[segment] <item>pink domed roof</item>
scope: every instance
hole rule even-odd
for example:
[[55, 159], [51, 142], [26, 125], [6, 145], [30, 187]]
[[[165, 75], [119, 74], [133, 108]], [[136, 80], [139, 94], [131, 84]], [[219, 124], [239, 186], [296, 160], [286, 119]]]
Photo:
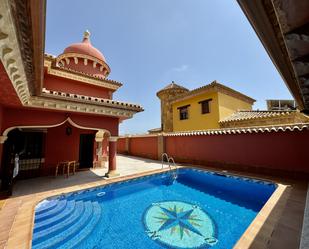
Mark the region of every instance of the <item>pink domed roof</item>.
[[63, 53], [63, 54], [70, 53], [75, 53], [79, 54], [88, 55], [96, 58], [106, 63], [105, 57], [104, 56], [99, 50], [92, 46], [92, 45], [89, 38], [90, 34], [87, 30], [84, 34], [84, 37], [82, 42], [72, 44], [66, 48], [65, 49]]

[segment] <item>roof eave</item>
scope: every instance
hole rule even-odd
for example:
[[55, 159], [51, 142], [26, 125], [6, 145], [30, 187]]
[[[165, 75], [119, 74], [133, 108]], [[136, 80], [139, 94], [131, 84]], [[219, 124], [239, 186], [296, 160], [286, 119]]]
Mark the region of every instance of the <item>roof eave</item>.
[[[268, 7], [272, 8], [272, 10], [276, 15], [276, 11], [271, 1], [269, 0], [260, 1], [244, 0], [237, 0], [240, 6], [256, 33], [263, 45], [268, 54], [281, 76], [289, 90], [295, 99], [297, 103], [300, 110], [307, 112], [309, 112], [309, 98], [307, 104], [304, 99], [304, 94], [301, 89], [299, 80], [295, 71], [287, 48], [285, 39], [280, 29], [282, 23], [279, 23], [277, 18], [271, 18], [265, 7], [265, 3], [267, 3]], [[276, 26], [277, 30], [274, 30]]]

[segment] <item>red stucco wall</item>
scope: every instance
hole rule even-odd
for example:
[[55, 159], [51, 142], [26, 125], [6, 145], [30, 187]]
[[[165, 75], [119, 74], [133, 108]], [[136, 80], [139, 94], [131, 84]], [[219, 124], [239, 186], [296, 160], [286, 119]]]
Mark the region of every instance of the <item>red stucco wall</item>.
[[129, 154], [131, 155], [149, 158], [153, 159], [157, 159], [158, 152], [158, 148], [157, 144], [158, 138], [156, 137], [133, 137], [135, 138], [130, 138], [129, 143]]
[[0, 103], [0, 132], [2, 130], [3, 120], [3, 107]]
[[53, 111], [25, 108], [18, 109], [12, 108], [4, 108], [4, 117], [1, 135], [5, 129], [16, 126], [28, 126], [49, 125], [53, 125], [61, 123], [69, 117], [77, 124], [84, 127], [88, 127], [108, 130], [114, 136], [118, 136], [118, 129], [119, 119], [117, 118], [101, 116], [102, 115], [83, 114], [64, 112], [57, 111]]
[[263, 168], [281, 170], [309, 172], [309, 166], [306, 159], [306, 155], [308, 155], [309, 137], [309, 131], [296, 131], [279, 132], [251, 134], [224, 135], [204, 136], [166, 137], [166, 152], [180, 162], [211, 163], [225, 165], [234, 165], [242, 167]]
[[[233, 135], [216, 135], [194, 136], [173, 136], [165, 137], [165, 151], [178, 162], [204, 165], [229, 169], [235, 169], [270, 174], [284, 174], [290, 176], [296, 175], [302, 176], [301, 172], [306, 173], [309, 177], [309, 165], [307, 160], [309, 144], [309, 130], [298, 131], [274, 132], [237, 134]], [[145, 137], [143, 138], [130, 138], [130, 147], [129, 154], [143, 157], [156, 159], [157, 145], [155, 137], [149, 138]], [[119, 146], [119, 151], [121, 154], [123, 147]]]
[[[47, 130], [46, 137], [45, 142], [46, 140], [45, 147], [45, 163], [42, 168], [42, 174], [46, 175], [50, 174], [54, 174], [55, 170], [55, 166], [56, 166], [58, 162], [67, 161], [79, 161], [79, 152], [80, 134], [95, 134], [97, 131], [87, 130], [83, 130], [73, 127], [66, 124], [55, 128], [51, 128]], [[72, 134], [68, 136], [66, 133], [66, 127], [72, 127]]]
[[126, 154], [127, 152], [125, 147], [126, 141], [126, 139], [124, 138], [119, 138], [117, 141], [117, 152], [119, 153]]
[[44, 80], [44, 86], [47, 90], [60, 91], [68, 93], [77, 94], [96, 97], [108, 99], [111, 99], [112, 95], [112, 90], [111, 90], [93, 85], [81, 82], [63, 78], [51, 75], [49, 75], [45, 73]]
[[[0, 144], [0, 178], [2, 174], [2, 158], [3, 148], [3, 144]], [[3, 121], [3, 107], [0, 103], [0, 132], [2, 127]], [[2, 135], [1, 133], [0, 135]]]

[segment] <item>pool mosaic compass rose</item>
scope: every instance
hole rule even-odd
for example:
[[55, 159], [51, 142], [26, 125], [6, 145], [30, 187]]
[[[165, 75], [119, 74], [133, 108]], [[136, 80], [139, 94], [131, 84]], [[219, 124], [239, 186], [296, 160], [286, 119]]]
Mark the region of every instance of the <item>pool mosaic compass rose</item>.
[[146, 231], [149, 237], [158, 243], [169, 248], [209, 248], [217, 243], [215, 227], [214, 223], [207, 213], [202, 210], [199, 206], [180, 201], [165, 201], [163, 202], [153, 203], [146, 211], [143, 218]]

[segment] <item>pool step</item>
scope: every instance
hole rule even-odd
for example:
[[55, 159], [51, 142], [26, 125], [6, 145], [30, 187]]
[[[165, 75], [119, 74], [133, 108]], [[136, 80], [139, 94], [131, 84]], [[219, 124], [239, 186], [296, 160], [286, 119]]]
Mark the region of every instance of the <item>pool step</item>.
[[76, 245], [79, 243], [90, 234], [96, 225], [100, 217], [101, 213], [101, 209], [100, 205], [96, 202], [87, 201], [85, 202], [81, 201], [77, 201], [75, 205], [76, 208], [72, 214], [64, 219], [60, 222], [39, 232], [34, 232], [33, 236], [32, 247], [33, 249], [62, 248], [75, 248], [70, 246], [68, 247], [62, 247], [65, 245]]
[[49, 218], [59, 214], [60, 213], [66, 208], [67, 201], [65, 200], [60, 200], [54, 208], [48, 211], [41, 214], [35, 215], [35, 222], [39, 222], [41, 221]]
[[44, 201], [40, 203], [40, 206], [36, 208], [35, 213], [38, 215], [42, 214], [54, 208], [55, 208], [59, 201], [54, 199], [55, 200], [44, 200]]
[[[38, 225], [36, 224], [33, 236], [33, 244], [37, 244], [49, 238], [58, 234], [65, 230], [78, 221], [81, 217], [84, 211], [84, 204], [81, 200], [75, 203], [75, 204], [73, 212], [66, 218], [51, 226], [42, 228], [41, 224], [39, 223]], [[37, 226], [41, 228], [36, 230]]]
[[50, 217], [45, 218], [44, 220], [38, 221], [36, 220], [37, 223], [35, 224], [34, 229], [35, 232], [40, 231], [44, 229], [52, 226], [60, 222], [60, 221], [65, 219], [71, 215], [75, 207], [75, 201], [68, 201], [64, 210], [57, 215]]
[[99, 221], [99, 220], [101, 216], [101, 209], [100, 205], [96, 202], [94, 202], [93, 205], [93, 214], [91, 219], [88, 224], [73, 237], [68, 241], [60, 246], [59, 245], [59, 249], [75, 248], [85, 239], [91, 234]]

